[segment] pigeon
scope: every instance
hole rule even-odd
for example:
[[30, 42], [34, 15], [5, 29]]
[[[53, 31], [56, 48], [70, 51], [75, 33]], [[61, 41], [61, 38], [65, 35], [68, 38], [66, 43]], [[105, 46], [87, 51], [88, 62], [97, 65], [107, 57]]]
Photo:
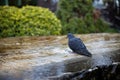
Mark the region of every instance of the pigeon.
[[89, 57], [93, 56], [92, 55], [87, 49], [86, 47], [80, 38], [76, 38], [72, 33], [68, 33], [67, 38], [68, 36], [68, 45], [71, 50], [76, 53], [82, 55]]

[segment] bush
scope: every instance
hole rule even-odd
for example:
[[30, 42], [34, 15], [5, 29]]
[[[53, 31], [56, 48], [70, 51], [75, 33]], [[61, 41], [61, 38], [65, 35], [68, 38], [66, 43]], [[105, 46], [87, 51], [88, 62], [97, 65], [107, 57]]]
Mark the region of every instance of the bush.
[[99, 19], [95, 22], [94, 23], [93, 14], [93, 9], [94, 9], [92, 5], [92, 0], [60, 0], [58, 6], [58, 10], [56, 12], [57, 17], [61, 20], [62, 25], [62, 29], [61, 33], [63, 34], [67, 34], [68, 32], [75, 33], [89, 33], [104, 32], [116, 32], [116, 31], [110, 28], [109, 27], [109, 26], [100, 19]]
[[29, 6], [26, 6], [19, 9], [19, 8], [7, 6], [2, 6], [4, 7], [0, 7], [0, 37], [4, 37], [19, 36], [26, 36], [43, 35], [56, 35], [60, 34], [61, 28], [61, 24], [60, 22], [52, 12], [45, 8]]

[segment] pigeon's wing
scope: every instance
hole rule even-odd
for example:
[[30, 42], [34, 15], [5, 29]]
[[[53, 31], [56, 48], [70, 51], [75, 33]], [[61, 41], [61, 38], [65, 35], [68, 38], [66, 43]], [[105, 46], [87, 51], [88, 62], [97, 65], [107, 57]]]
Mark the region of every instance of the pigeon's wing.
[[81, 44], [81, 48], [84, 48], [85, 50], [86, 47], [83, 42], [80, 38], [77, 38], [77, 39]]
[[70, 39], [69, 42], [69, 47], [75, 52], [82, 49], [86, 49], [86, 47], [83, 43], [81, 39], [77, 38], [72, 38], [74, 39]]

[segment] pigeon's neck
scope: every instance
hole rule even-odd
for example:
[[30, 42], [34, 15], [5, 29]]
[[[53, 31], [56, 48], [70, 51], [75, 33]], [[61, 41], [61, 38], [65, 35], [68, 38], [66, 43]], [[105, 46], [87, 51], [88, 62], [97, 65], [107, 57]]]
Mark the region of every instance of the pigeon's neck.
[[73, 34], [70, 33], [67, 35], [69, 39], [75, 38]]

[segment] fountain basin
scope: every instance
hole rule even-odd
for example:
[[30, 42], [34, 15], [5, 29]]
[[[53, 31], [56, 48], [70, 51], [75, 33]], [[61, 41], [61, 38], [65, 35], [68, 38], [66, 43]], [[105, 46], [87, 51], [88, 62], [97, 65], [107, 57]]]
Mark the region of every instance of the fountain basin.
[[67, 44], [67, 40], [66, 36], [45, 36], [41, 37], [37, 36], [33, 37], [22, 37], [8, 38], [4, 38], [0, 39], [0, 80], [40, 80], [44, 79], [44, 80], [51, 76], [56, 76], [65, 73], [70, 72], [74, 72], [79, 71], [85, 69], [91, 68], [97, 66], [106, 65], [110, 65], [114, 62], [119, 62], [120, 60], [120, 36], [119, 32], [118, 34], [98, 33], [100, 34], [92, 34], [74, 35], [77, 37], [81, 38], [90, 52], [91, 52], [93, 56], [91, 58], [80, 55], [74, 53], [69, 49]]

